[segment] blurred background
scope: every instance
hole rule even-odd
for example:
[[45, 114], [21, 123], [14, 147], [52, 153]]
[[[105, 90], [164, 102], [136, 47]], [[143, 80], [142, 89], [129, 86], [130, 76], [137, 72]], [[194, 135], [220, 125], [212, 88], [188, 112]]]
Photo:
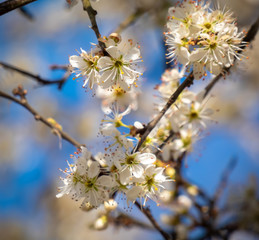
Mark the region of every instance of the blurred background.
[[[97, 210], [89, 212], [82, 211], [76, 203], [68, 198], [56, 199], [56, 189], [60, 173], [59, 168], [66, 168], [66, 160], [76, 149], [69, 143], [62, 141], [62, 148], [59, 147], [61, 141], [48, 128], [33, 118], [31, 114], [20, 106], [0, 97], [0, 239], [56, 239], [60, 240], [103, 239], [133, 239], [143, 237], [151, 239], [161, 239], [157, 233], [139, 228], [127, 228], [110, 226], [103, 232], [92, 230], [88, 227], [96, 218]], [[235, 65], [230, 76], [223, 80], [216, 86], [208, 103], [211, 107], [218, 110], [214, 116], [216, 123], [211, 123], [196, 145], [193, 153], [187, 157], [184, 173], [186, 178], [194, 182], [209, 194], [213, 194], [221, 176], [229, 161], [234, 156], [237, 160], [237, 164], [231, 175], [225, 194], [225, 201], [233, 201], [233, 196], [252, 184], [257, 189], [259, 170], [259, 93], [259, 35], [244, 53], [250, 58]], [[69, 56], [76, 54], [80, 47], [88, 51], [93, 43], [97, 43], [94, 33], [89, 27], [90, 23], [80, 1], [73, 7], [69, 7], [65, 0], [45, 0], [32, 3], [24, 7], [32, 16], [31, 20], [17, 9], [0, 17], [0, 62], [5, 62], [39, 75], [43, 78], [53, 80], [62, 78], [64, 70], [50, 70], [51, 65], [68, 65]], [[140, 90], [145, 89], [139, 97], [139, 109], [127, 117], [127, 122], [131, 124], [135, 121], [148, 122], [154, 109], [153, 105], [156, 100], [154, 86], [160, 83], [160, 78], [166, 67], [163, 33], [168, 9], [175, 2], [168, 0], [102, 0], [92, 5], [98, 12], [97, 19], [101, 34], [107, 36], [131, 15], [135, 18], [135, 22], [122, 31], [123, 38], [134, 38], [140, 45], [144, 62], [143, 66], [144, 72]], [[97, 136], [99, 124], [103, 118], [99, 100], [89, 91], [82, 88], [82, 81], [74, 80], [71, 75], [61, 90], [57, 89], [57, 85], [41, 86], [31, 79], [15, 72], [0, 67], [0, 89], [8, 94], [21, 83], [28, 92], [27, 97], [30, 104], [43, 116], [53, 118], [72, 136], [80, 142], [85, 144], [92, 152], [97, 153], [100, 140]], [[230, 0], [226, 3], [235, 13], [238, 18], [238, 26], [246, 31], [259, 15], [259, 0]], [[157, 220], [166, 209], [150, 204]], [[193, 89], [198, 92], [203, 89], [209, 79], [196, 83]], [[133, 209], [130, 214], [149, 224], [148, 220], [139, 212]], [[233, 239], [241, 239], [245, 233], [241, 232], [238, 237], [233, 235]], [[222, 0], [220, 4], [224, 6], [226, 1]], [[257, 239], [253, 235], [250, 239]]]

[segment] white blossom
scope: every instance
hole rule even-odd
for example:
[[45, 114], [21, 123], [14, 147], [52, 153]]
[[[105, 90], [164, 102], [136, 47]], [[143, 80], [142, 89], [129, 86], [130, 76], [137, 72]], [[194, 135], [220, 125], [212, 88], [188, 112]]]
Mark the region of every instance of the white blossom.
[[210, 71], [212, 74], [216, 75], [220, 73], [224, 67], [230, 67], [233, 63], [235, 58], [239, 59], [243, 57], [241, 48], [246, 43], [242, 42], [243, 33], [238, 31], [237, 27], [235, 25], [235, 21], [230, 11], [212, 10], [209, 5], [199, 1], [185, 1], [177, 6], [169, 9], [169, 14], [167, 26], [168, 31], [165, 33], [166, 37], [166, 44], [168, 47], [168, 52], [167, 56], [171, 61], [176, 60], [181, 64], [185, 66], [193, 67], [193, 71], [195, 79], [199, 79], [206, 75], [206, 71]]
[[109, 198], [109, 189], [112, 185], [112, 180], [110, 176], [104, 176], [106, 175], [99, 176], [100, 172], [100, 168], [99, 163], [93, 161], [89, 159], [91, 155], [86, 148], [82, 148], [82, 156], [77, 158], [74, 165], [69, 164], [69, 169], [63, 172], [67, 175], [66, 178], [61, 178], [64, 184], [64, 186], [60, 188], [61, 192], [56, 197], [61, 197], [64, 195], [69, 195], [73, 199], [77, 201], [83, 199], [82, 204], [89, 204], [94, 207], [97, 207]]
[[77, 73], [76, 76], [77, 77], [81, 76], [85, 78], [83, 86], [84, 87], [88, 84], [91, 89], [92, 89], [95, 83], [96, 85], [99, 81], [99, 71], [97, 67], [97, 63], [99, 58], [98, 56], [93, 56], [92, 52], [88, 54], [87, 52], [82, 49], [81, 48], [81, 52], [79, 56], [75, 55], [69, 57], [69, 61], [72, 67], [78, 70], [74, 70], [75, 73]]
[[112, 106], [112, 105], [116, 103], [120, 109], [127, 109], [130, 105], [132, 110], [137, 110], [138, 106], [137, 96], [141, 92], [134, 87], [133, 87], [128, 91], [123, 90], [120, 86], [114, 85], [116, 86], [109, 87], [111, 88], [104, 89], [99, 86], [98, 87], [96, 93], [97, 97], [102, 99], [102, 110], [107, 113]]
[[148, 153], [144, 153], [136, 152], [138, 153], [129, 154], [125, 153], [124, 158], [119, 158], [114, 160], [114, 165], [118, 168], [120, 176], [120, 181], [122, 184], [126, 184], [130, 182], [132, 177], [140, 178], [144, 172], [144, 170], [143, 165], [147, 165], [152, 164], [156, 161], [156, 157], [154, 154]]
[[118, 86], [125, 91], [129, 91], [131, 87], [136, 81], [141, 73], [135, 70], [135, 64], [141, 61], [140, 50], [136, 46], [132, 46], [131, 42], [129, 42], [120, 47], [122, 45], [116, 46], [111, 46], [105, 49], [110, 56], [105, 56], [100, 58], [96, 67], [100, 68], [101, 75], [99, 83], [102, 88], [108, 88], [114, 86]]

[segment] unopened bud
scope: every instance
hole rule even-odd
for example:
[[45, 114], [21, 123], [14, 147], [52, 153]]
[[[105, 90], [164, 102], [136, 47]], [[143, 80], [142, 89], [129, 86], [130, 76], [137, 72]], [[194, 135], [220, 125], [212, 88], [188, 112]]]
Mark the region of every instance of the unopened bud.
[[111, 211], [115, 210], [116, 209], [118, 205], [116, 201], [113, 199], [109, 199], [109, 200], [104, 202], [104, 206], [105, 208], [108, 212]]
[[170, 226], [174, 225], [178, 225], [180, 220], [178, 216], [168, 215], [162, 214], [161, 217], [161, 221], [166, 224]]
[[165, 190], [160, 193], [160, 198], [164, 203], [168, 203], [172, 202], [174, 194], [173, 191]]
[[187, 191], [190, 195], [195, 196], [198, 194], [198, 190], [197, 186], [193, 185], [192, 185], [188, 187], [187, 190]]
[[93, 226], [95, 230], [103, 230], [107, 228], [108, 226], [108, 219], [106, 215], [104, 215], [100, 217], [95, 221]]
[[113, 40], [116, 44], [119, 44], [121, 42], [121, 38], [120, 34], [116, 33], [111, 33], [109, 36], [109, 38]]
[[165, 171], [166, 175], [172, 178], [176, 177], [175, 176], [175, 169], [172, 167], [167, 167]]
[[86, 203], [82, 205], [81, 208], [82, 210], [87, 212], [95, 208], [89, 203]]

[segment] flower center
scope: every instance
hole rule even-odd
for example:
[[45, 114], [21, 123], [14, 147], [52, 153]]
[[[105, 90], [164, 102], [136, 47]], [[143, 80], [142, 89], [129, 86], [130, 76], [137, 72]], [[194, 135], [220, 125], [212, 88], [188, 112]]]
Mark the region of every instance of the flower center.
[[184, 147], [186, 148], [191, 145], [192, 141], [191, 137], [189, 136], [185, 137], [187, 138], [182, 138], [183, 146]]
[[204, 26], [205, 28], [210, 29], [211, 27], [211, 23], [205, 23]]
[[151, 177], [147, 176], [145, 177], [146, 183], [145, 184], [147, 187], [150, 192], [151, 190], [151, 188], [154, 187], [156, 188], [155, 183], [156, 183], [154, 179], [154, 175]]
[[89, 179], [84, 183], [86, 188], [89, 189], [90, 189], [94, 188], [95, 184], [95, 179]]
[[197, 110], [193, 109], [192, 108], [189, 114], [189, 120], [191, 121], [197, 119], [199, 119], [199, 112]]
[[124, 95], [125, 93], [125, 92], [122, 88], [118, 87], [114, 89], [114, 93], [116, 97], [120, 97]]
[[133, 165], [137, 163], [135, 159], [135, 156], [127, 156], [126, 160], [126, 164], [129, 165]]
[[88, 67], [89, 68], [95, 67], [94, 66], [94, 62], [90, 60], [84, 59], [83, 59], [86, 63]]
[[118, 71], [119, 74], [124, 74], [123, 70], [122, 69], [123, 65], [124, 65], [122, 61], [117, 59], [116, 61], [115, 59], [114, 66]]
[[217, 43], [213, 41], [212, 41], [209, 46], [209, 48], [213, 50], [216, 49], [217, 45]]

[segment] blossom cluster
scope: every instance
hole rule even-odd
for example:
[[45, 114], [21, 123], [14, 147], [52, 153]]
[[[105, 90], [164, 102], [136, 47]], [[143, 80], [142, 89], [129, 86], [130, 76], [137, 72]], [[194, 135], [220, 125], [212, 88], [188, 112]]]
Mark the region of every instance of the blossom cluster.
[[[206, 107], [208, 99], [204, 98], [204, 90], [197, 94], [195, 92], [185, 89], [180, 95], [174, 105], [171, 106], [160, 121], [148, 136], [144, 144], [145, 148], [150, 150], [151, 152], [153, 148], [157, 148], [160, 152], [160, 158], [165, 162], [173, 161], [177, 162], [180, 157], [184, 155], [182, 154], [193, 150], [193, 145], [199, 138], [200, 133], [205, 129], [208, 121], [211, 121], [211, 117], [213, 113], [213, 109]], [[160, 96], [160, 100], [157, 104], [156, 108], [158, 113], [160, 112], [169, 99], [172, 94], [176, 91], [180, 84], [180, 80], [184, 77], [185, 70], [184, 68], [180, 71], [176, 68], [173, 69], [164, 71], [166, 72], [161, 77], [162, 83], [156, 87]], [[140, 123], [134, 125], [138, 128], [143, 128]], [[158, 148], [163, 144], [163, 150]], [[152, 117], [156, 117], [156, 113], [155, 115]]]
[[[144, 205], [149, 198], [158, 203], [165, 187], [165, 183], [172, 180], [174, 173], [173, 164], [178, 163], [185, 154], [193, 150], [193, 145], [199, 138], [201, 133], [206, 127], [207, 121], [211, 119], [214, 110], [206, 107], [207, 100], [203, 91], [198, 94], [188, 89], [184, 89], [175, 102], [166, 112], [146, 138], [142, 145], [138, 146], [139, 141], [142, 136], [141, 132], [145, 131], [145, 126], [137, 121], [132, 125], [125, 124], [124, 118], [133, 110], [138, 108], [137, 96], [140, 92], [136, 90], [138, 78], [141, 74], [137, 69], [138, 63], [142, 61], [139, 47], [131, 40], [122, 41], [120, 35], [113, 33], [108, 38], [98, 39], [106, 45], [104, 49], [97, 45], [89, 52], [82, 50], [79, 55], [74, 55], [69, 58], [70, 63], [76, 76], [84, 79], [84, 87], [89, 86], [90, 89], [96, 88], [96, 95], [102, 99], [102, 109], [106, 117], [100, 125], [100, 133], [105, 139], [104, 151], [98, 153], [94, 156], [86, 147], [81, 147], [73, 158], [74, 164], [68, 163], [68, 168], [64, 172], [67, 176], [62, 179], [64, 185], [57, 196], [69, 195], [73, 200], [82, 200], [83, 205], [87, 204], [92, 207], [97, 207], [119, 194], [126, 196], [128, 206], [139, 198]], [[218, 10], [211, 11], [208, 4], [198, 1], [184, 1], [177, 6], [169, 9], [168, 29], [166, 42], [169, 47], [168, 57], [178, 60], [182, 64], [181, 71], [177, 68], [165, 71], [161, 78], [162, 82], [156, 88], [159, 93], [160, 99], [156, 106], [156, 112], [153, 117], [160, 113], [172, 95], [178, 88], [182, 78], [192, 65], [195, 79], [200, 79], [208, 68], [215, 75], [224, 67], [230, 66], [234, 60], [240, 56], [238, 52], [242, 45], [242, 34], [238, 32], [231, 13]]]
[[[75, 200], [82, 200], [83, 205], [87, 204], [94, 208], [109, 200], [113, 196], [120, 193], [126, 196], [128, 206], [131, 202], [135, 202], [137, 198], [143, 199], [145, 204], [148, 199], [152, 199], [157, 202], [161, 191], [163, 188], [162, 184], [169, 180], [164, 174], [164, 167], [160, 167], [156, 166], [156, 157], [153, 153], [144, 151], [135, 151], [134, 144], [138, 139], [130, 134], [131, 127], [123, 123], [123, 117], [129, 114], [132, 110], [136, 110], [138, 106], [137, 99], [136, 81], [141, 73], [136, 70], [136, 63], [142, 61], [139, 48], [130, 40], [121, 44], [121, 37], [117, 34], [111, 34], [104, 42], [106, 47], [104, 51], [97, 46], [95, 49], [88, 53], [82, 49], [79, 56], [74, 55], [69, 58], [70, 63], [76, 73], [76, 77], [84, 77], [84, 87], [88, 84], [91, 89], [96, 86], [96, 95], [103, 99], [102, 105], [102, 109], [106, 116], [100, 126], [100, 132], [109, 144], [105, 147], [104, 152], [100, 152], [93, 156], [86, 147], [81, 147], [73, 158], [74, 164], [68, 163], [69, 168], [63, 171], [67, 176], [62, 179], [64, 186], [60, 188], [57, 197], [68, 195]], [[122, 128], [128, 129], [128, 133], [122, 133]]]
[[169, 8], [168, 14], [169, 13], [167, 25], [166, 40], [166, 44], [168, 47], [168, 52], [167, 57], [171, 59], [171, 61], [176, 60], [181, 64], [185, 66], [192, 66], [195, 79], [200, 79], [205, 75], [207, 70], [214, 74], [219, 74], [222, 70], [223, 67], [230, 67], [233, 63], [235, 58], [239, 59], [242, 55], [241, 52], [241, 48], [245, 43], [241, 41], [244, 35], [243, 32], [238, 32], [235, 22], [235, 18], [232, 17], [233, 14], [229, 11], [215, 10], [214, 11], [209, 7], [209, 3], [205, 3], [204, 1], [194, 1], [186, 0], [173, 7]]
[[65, 178], [61, 178], [65, 186], [59, 188], [59, 193], [56, 197], [61, 197], [66, 194], [70, 196], [74, 201], [83, 200], [82, 205], [87, 204], [92, 207], [97, 207], [108, 201], [115, 192], [120, 192], [126, 195], [128, 205], [133, 202], [138, 198], [143, 198], [146, 203], [147, 198], [157, 201], [162, 187], [162, 183], [166, 181], [166, 178], [163, 174], [164, 168], [153, 165], [156, 160], [155, 154], [135, 152], [131, 154], [121, 150], [116, 151], [111, 154], [103, 154], [99, 153], [95, 158], [91, 158], [91, 153], [85, 148], [82, 146], [80, 152], [75, 153], [79, 156], [73, 156], [75, 164], [68, 163], [69, 168], [63, 171], [67, 175]]
[[77, 73], [76, 77], [80, 76], [85, 77], [84, 87], [88, 84], [91, 89], [96, 85], [98, 85], [104, 89], [120, 89], [120, 91], [129, 91], [136, 82], [138, 78], [141, 73], [135, 69], [136, 63], [141, 61], [140, 51], [138, 47], [130, 40], [124, 43], [120, 43], [120, 36], [115, 35], [111, 34], [105, 43], [106, 46], [105, 51], [106, 56], [103, 56], [103, 52], [99, 47], [89, 53], [82, 49], [79, 56], [76, 55], [70, 56], [69, 60], [72, 67], [77, 69]]

